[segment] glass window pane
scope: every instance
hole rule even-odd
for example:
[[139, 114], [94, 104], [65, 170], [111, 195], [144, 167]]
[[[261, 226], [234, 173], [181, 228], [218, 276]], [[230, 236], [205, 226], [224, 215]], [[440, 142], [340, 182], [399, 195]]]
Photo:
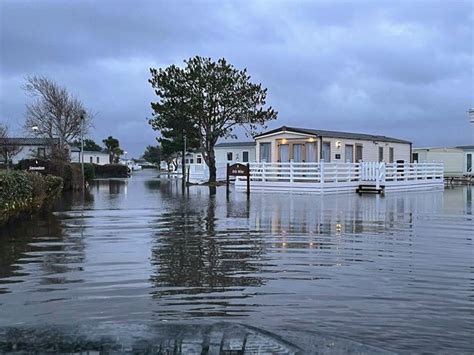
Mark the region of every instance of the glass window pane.
[[306, 161], [309, 162], [317, 162], [317, 148], [316, 143], [306, 143]]

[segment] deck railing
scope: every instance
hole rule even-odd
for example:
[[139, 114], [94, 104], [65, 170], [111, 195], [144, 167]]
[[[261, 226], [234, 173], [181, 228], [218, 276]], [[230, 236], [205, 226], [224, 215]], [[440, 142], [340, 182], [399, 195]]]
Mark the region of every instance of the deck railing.
[[369, 181], [381, 184], [388, 181], [404, 181], [430, 179], [443, 179], [443, 163], [388, 163], [380, 162], [342, 163], [298, 163], [290, 161], [290, 162], [267, 163], [263, 162], [250, 164], [251, 176], [251, 181], [274, 182], [286, 182], [295, 183], [300, 182], [323, 183], [354, 182], [362, 182]]

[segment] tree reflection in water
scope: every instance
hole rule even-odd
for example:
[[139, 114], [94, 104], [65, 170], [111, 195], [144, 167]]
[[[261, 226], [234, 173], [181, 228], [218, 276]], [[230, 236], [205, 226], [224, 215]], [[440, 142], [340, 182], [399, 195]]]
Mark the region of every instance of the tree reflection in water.
[[[261, 272], [261, 265], [258, 261], [262, 253], [263, 247], [259, 242], [249, 249], [249, 239], [253, 239], [249, 231], [231, 234], [229, 230], [216, 231], [216, 224], [220, 222], [216, 216], [216, 203], [215, 188], [210, 188], [208, 200], [195, 209], [186, 202], [188, 196], [182, 196], [182, 202], [179, 207], [160, 216], [156, 223], [161, 225], [152, 248], [152, 263], [156, 268], [156, 272], [151, 279], [156, 288], [154, 295], [158, 297], [175, 294], [192, 294], [228, 291], [234, 287], [238, 290], [251, 286], [259, 286], [263, 284], [262, 277], [255, 276]], [[244, 216], [249, 216], [247, 211]]]

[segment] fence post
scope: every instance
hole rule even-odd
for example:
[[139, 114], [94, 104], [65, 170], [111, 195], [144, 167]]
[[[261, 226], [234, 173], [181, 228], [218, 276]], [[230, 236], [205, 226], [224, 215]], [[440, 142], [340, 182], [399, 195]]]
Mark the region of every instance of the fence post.
[[324, 183], [324, 160], [321, 160], [320, 163], [320, 183]]
[[382, 164], [377, 164], [379, 165], [375, 166], [375, 172], [376, 186], [376, 190], [379, 190], [380, 188], [380, 177], [379, 179], [380, 171], [380, 165]]
[[266, 169], [265, 164], [266, 164], [264, 160], [262, 163], [262, 181], [263, 183], [266, 179], [265, 177]]
[[228, 197], [229, 193], [229, 182], [230, 184], [229, 177], [229, 168], [230, 164], [228, 163], [227, 162], [226, 169], [226, 194]]
[[250, 176], [251, 178], [250, 169], [250, 165], [251, 164], [247, 163], [247, 199], [249, 198], [250, 194]]
[[294, 181], [294, 177], [293, 164], [294, 160], [292, 158], [290, 161], [290, 183], [293, 183]]

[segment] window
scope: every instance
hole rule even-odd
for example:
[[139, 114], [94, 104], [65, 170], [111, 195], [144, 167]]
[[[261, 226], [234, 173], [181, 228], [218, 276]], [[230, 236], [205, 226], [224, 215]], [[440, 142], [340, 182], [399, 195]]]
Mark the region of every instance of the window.
[[185, 164], [189, 164], [189, 159], [185, 159]]
[[90, 163], [93, 163], [93, 158], [94, 157], [90, 156]]
[[306, 143], [306, 162], [317, 162], [317, 148], [316, 143]]
[[99, 164], [100, 162], [100, 158], [98, 157], [96, 157], [96, 163]]
[[379, 159], [378, 158], [379, 162], [383, 162], [384, 158], [384, 151], [383, 147], [379, 147], [378, 151]]
[[231, 152], [227, 152], [227, 159], [228, 161], [232, 161], [233, 159], [233, 153]]
[[418, 162], [419, 158], [418, 153], [413, 153], [412, 156], [412, 158], [414, 162]]
[[322, 145], [322, 159], [326, 162], [330, 162], [331, 160], [331, 149], [330, 142], [323, 142]]
[[293, 158], [294, 162], [303, 162], [303, 144], [293, 144]]
[[363, 146], [359, 144], [355, 146], [355, 161], [358, 162], [362, 161], [363, 159]]
[[348, 163], [353, 163], [354, 161], [353, 155], [354, 151], [354, 146], [352, 145], [345, 145], [345, 162]]
[[393, 163], [394, 161], [394, 149], [395, 148], [391, 147], [389, 149], [389, 163]]
[[466, 168], [467, 168], [467, 172], [470, 172], [472, 168], [473, 163], [472, 154], [470, 153], [469, 152], [466, 156], [467, 163]]
[[190, 164], [193, 164], [194, 163], [194, 159], [192, 157], [190, 160]]
[[289, 145], [287, 144], [279, 144], [279, 161], [282, 162], [287, 162], [290, 160], [290, 156]]
[[243, 151], [242, 154], [242, 161], [244, 162], [248, 162], [249, 160], [249, 152], [247, 151]]
[[45, 148], [39, 148], [41, 147], [37, 148], [37, 156], [43, 158], [45, 158], [46, 157]]
[[271, 143], [261, 143], [260, 146], [260, 161], [271, 162]]
[[202, 164], [202, 156], [201, 155], [197, 155], [196, 162], [197, 160], [197, 164]]

